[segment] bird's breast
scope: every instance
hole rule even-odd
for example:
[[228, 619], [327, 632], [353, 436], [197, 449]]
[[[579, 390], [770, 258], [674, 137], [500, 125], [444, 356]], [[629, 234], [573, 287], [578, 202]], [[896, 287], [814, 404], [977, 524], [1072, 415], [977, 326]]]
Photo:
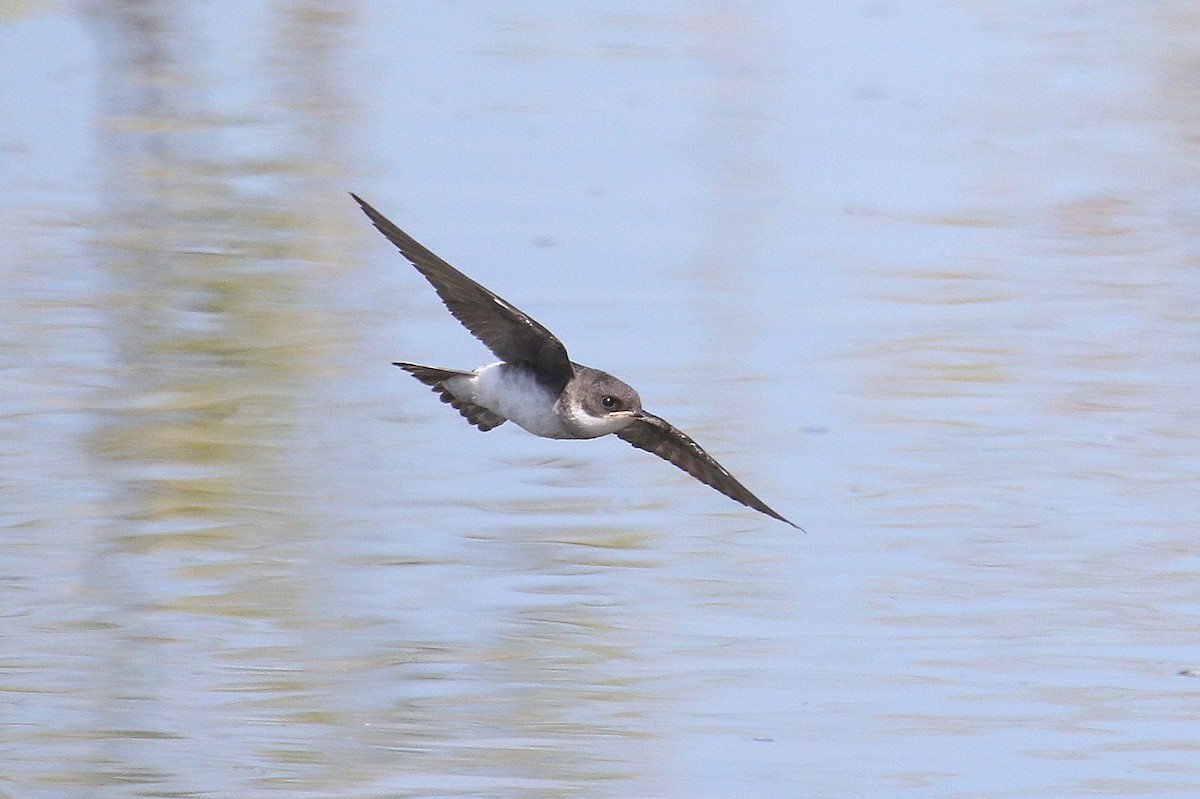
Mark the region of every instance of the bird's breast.
[[559, 396], [539, 381], [535, 373], [523, 367], [498, 361], [480, 368], [470, 380], [470, 396], [464, 398], [505, 417], [534, 435], [550, 438], [580, 438], [560, 415], [557, 403]]

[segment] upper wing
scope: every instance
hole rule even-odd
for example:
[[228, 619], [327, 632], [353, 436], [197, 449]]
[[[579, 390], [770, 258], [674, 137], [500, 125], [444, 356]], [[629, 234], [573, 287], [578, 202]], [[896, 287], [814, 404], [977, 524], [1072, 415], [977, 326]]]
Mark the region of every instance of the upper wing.
[[747, 489], [690, 437], [661, 418], [643, 411], [640, 417], [616, 433], [620, 437], [634, 446], [660, 456], [697, 479], [740, 503], [799, 529], [795, 524], [773, 510]]
[[466, 276], [420, 244], [354, 193], [350, 194], [381, 233], [388, 238], [431, 284], [450, 312], [498, 357], [507, 362], [528, 364], [553, 383], [563, 387], [573, 375], [573, 369], [564, 346], [554, 335], [535, 320], [489, 290]]

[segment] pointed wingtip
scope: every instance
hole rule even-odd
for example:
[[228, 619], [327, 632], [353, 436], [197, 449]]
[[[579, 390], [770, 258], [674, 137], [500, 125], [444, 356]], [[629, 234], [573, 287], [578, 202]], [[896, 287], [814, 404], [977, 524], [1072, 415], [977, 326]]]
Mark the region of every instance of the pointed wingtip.
[[800, 532], [807, 534], [807, 530], [779, 514], [772, 511], [767, 515], [771, 515], [774, 518], [787, 524]]

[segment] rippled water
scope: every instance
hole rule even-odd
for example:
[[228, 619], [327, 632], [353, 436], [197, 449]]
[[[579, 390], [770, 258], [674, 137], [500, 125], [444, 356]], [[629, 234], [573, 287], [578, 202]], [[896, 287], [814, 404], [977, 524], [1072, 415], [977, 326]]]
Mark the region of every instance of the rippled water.
[[[613, 5], [308, 3], [98, 3], [0, 6], [0, 279], [0, 796], [970, 797], [1192, 796], [1200, 789], [1198, 572], [1200, 309], [1197, 112], [1200, 15], [1187, 3]], [[548, 442], [507, 426], [482, 436], [389, 362], [401, 359], [471, 368], [489, 358], [348, 199], [359, 192], [438, 253], [554, 329], [576, 358], [635, 384], [649, 408], [686, 429], [806, 535], [746, 510], [623, 441]]]

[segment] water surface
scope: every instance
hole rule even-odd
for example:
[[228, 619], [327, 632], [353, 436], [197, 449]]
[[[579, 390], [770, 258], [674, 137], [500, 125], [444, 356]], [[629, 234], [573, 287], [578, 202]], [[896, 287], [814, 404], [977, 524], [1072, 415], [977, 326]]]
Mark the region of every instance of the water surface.
[[[7, 796], [939, 797], [1194, 796], [1200, 784], [1196, 526], [1200, 483], [1198, 412], [1197, 15], [1189, 3], [921, 3], [694, 5], [283, 3], [13, 5], [0, 13], [0, 136], [0, 597], [0, 794]], [[507, 426], [482, 436], [389, 362], [395, 359], [471, 368], [489, 358], [349, 201], [358, 192], [437, 252], [551, 327], [579, 361], [620, 374], [807, 535], [751, 512], [619, 441], [547, 442]]]

